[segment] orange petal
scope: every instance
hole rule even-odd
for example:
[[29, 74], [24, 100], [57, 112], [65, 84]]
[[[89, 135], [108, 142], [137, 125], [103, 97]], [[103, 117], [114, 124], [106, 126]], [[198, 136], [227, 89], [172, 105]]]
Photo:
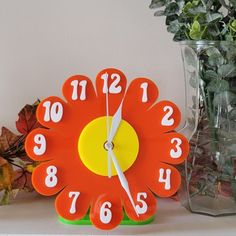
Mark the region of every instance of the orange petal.
[[[57, 159], [57, 157], [62, 156], [63, 153], [67, 153], [65, 149], [61, 144], [65, 143], [66, 138], [59, 133], [57, 133], [54, 131], [47, 129], [39, 128], [30, 132], [26, 139], [25, 145], [25, 149], [27, 153], [28, 156], [32, 159], [36, 161], [46, 161], [52, 159]], [[66, 147], [68, 148], [69, 143]]]
[[87, 77], [82, 75], [76, 75], [67, 79], [64, 84], [62, 90], [64, 96], [69, 103], [74, 104], [75, 104], [86, 107], [90, 103], [95, 101], [96, 97], [96, 95], [92, 81]]
[[[97, 76], [96, 79], [96, 86], [98, 98], [99, 105], [103, 115], [106, 115], [106, 105], [110, 106], [109, 107], [109, 115], [114, 115], [114, 114], [118, 108], [122, 101], [125, 93], [127, 80], [126, 79], [125, 75], [119, 70], [111, 68], [110, 68], [102, 70]], [[108, 105], [106, 102], [106, 97], [108, 97]], [[106, 95], [106, 91], [108, 91], [107, 96]], [[107, 82], [107, 87], [106, 85]]]
[[71, 115], [70, 110], [68, 106], [62, 99], [58, 97], [53, 96], [47, 98], [41, 102], [40, 103], [37, 109], [36, 115], [39, 122], [44, 126], [50, 128], [57, 128], [57, 130], [62, 129], [66, 129], [68, 124], [70, 124], [70, 120], [69, 119]]
[[153, 194], [147, 187], [139, 187], [136, 185], [132, 186], [130, 186], [131, 192], [132, 197], [134, 201], [136, 209], [136, 212], [134, 209], [133, 205], [132, 205], [130, 200], [127, 195], [127, 193], [124, 197], [124, 208], [128, 217], [133, 220], [136, 221], [145, 221], [153, 217], [156, 211], [156, 205], [157, 201]]
[[155, 83], [152, 81], [148, 79], [144, 78], [138, 78], [134, 80], [133, 80], [129, 86], [126, 94], [125, 95], [123, 109], [123, 118], [130, 123], [141, 136], [143, 133], [143, 124], [145, 124], [147, 119], [146, 117], [147, 111], [155, 102], [158, 96], [158, 89]]
[[121, 201], [118, 197], [111, 193], [107, 194], [104, 194], [99, 196], [96, 201], [93, 202], [90, 211], [90, 219], [93, 224], [98, 228], [104, 230], [109, 230], [114, 228], [119, 225], [121, 221], [123, 218], [123, 213]]
[[48, 196], [53, 195], [57, 193], [63, 189], [65, 187], [69, 180], [67, 179], [66, 181], [66, 178], [64, 174], [63, 165], [57, 163], [53, 161], [50, 161], [42, 163], [38, 166], [37, 166], [33, 172], [32, 177], [32, 182], [34, 187], [40, 194]]
[[55, 201], [55, 205], [57, 213], [63, 218], [67, 220], [78, 220], [84, 217], [88, 211], [90, 204], [90, 197], [87, 193], [83, 192], [80, 192], [80, 189], [75, 188], [77, 189], [68, 188], [68, 187], [62, 191], [57, 197]]
[[155, 137], [160, 135], [160, 133], [163, 133], [168, 132], [173, 130], [179, 125], [181, 117], [181, 114], [177, 106], [173, 103], [169, 101], [161, 101], [154, 105], [147, 113], [147, 117], [145, 121], [144, 120], [145, 131], [146, 135], [149, 136]]
[[174, 132], [170, 132], [170, 133], [161, 134], [160, 136], [147, 142], [149, 146], [150, 150], [153, 150], [152, 156], [153, 156], [160, 161], [172, 164], [179, 164], [183, 162], [187, 157], [189, 152], [189, 144], [187, 139], [182, 135], [178, 133]]
[[177, 169], [167, 164], [161, 163], [160, 163], [157, 169], [157, 173], [153, 176], [153, 178], [152, 182], [148, 183], [148, 186], [151, 190], [153, 192], [159, 196], [162, 197], [169, 197], [175, 194], [179, 188], [180, 186], [181, 181], [181, 177]]

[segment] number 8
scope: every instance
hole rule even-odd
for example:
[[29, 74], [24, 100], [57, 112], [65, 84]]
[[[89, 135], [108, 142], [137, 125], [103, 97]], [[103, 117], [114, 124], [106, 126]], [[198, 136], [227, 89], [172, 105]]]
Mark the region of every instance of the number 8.
[[46, 170], [47, 175], [48, 174], [46, 178], [45, 179], [45, 185], [50, 188], [55, 187], [57, 184], [58, 180], [56, 175], [57, 171], [57, 168], [54, 166], [48, 166]]

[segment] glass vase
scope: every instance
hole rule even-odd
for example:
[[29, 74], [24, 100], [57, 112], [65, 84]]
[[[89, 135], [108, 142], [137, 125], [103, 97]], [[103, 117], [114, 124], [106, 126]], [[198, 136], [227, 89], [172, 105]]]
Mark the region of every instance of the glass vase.
[[186, 121], [185, 126], [182, 130], [182, 133], [187, 136], [190, 142], [190, 152], [188, 157], [181, 169], [182, 177], [182, 185], [180, 193], [180, 199], [183, 205], [192, 212], [213, 215], [219, 215], [232, 214], [236, 213], [236, 43], [232, 42], [218, 41], [186, 41], [180, 43], [185, 74], [186, 104]]

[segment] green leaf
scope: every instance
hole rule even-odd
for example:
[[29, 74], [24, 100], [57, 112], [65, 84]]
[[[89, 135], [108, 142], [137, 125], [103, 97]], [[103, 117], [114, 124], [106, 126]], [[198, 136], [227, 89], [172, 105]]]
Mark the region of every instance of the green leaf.
[[216, 79], [218, 80], [213, 80], [208, 84], [207, 89], [210, 93], [211, 92], [217, 93], [229, 90], [229, 84], [226, 80], [222, 80]]
[[176, 14], [172, 15], [170, 15], [166, 17], [166, 25], [170, 25], [171, 22], [177, 20], [178, 19], [178, 15]]
[[222, 14], [218, 13], [212, 13], [214, 14], [210, 13], [207, 13], [206, 15], [206, 19], [208, 23], [214, 23], [221, 20], [223, 18]]
[[213, 104], [216, 108], [219, 104], [221, 106], [228, 107], [231, 103], [236, 97], [236, 95], [233, 93], [229, 91], [225, 91], [215, 94], [213, 101]]
[[171, 4], [168, 4], [165, 10], [165, 15], [167, 16], [172, 15], [178, 12], [179, 11], [179, 7], [177, 3], [173, 2], [169, 3]]
[[236, 32], [236, 20], [233, 20], [230, 24], [229, 26], [232, 31], [235, 32]]
[[160, 11], [156, 11], [154, 14], [154, 16], [163, 16], [165, 14], [164, 10], [158, 10]]
[[207, 70], [203, 75], [204, 80], [206, 80], [210, 81], [215, 79], [219, 79], [219, 76], [215, 71], [211, 70]]
[[225, 60], [224, 61], [224, 57], [220, 54], [216, 53], [214, 54], [212, 54], [208, 59], [208, 64], [211, 66], [219, 66], [223, 64]]
[[198, 7], [190, 8], [188, 11], [189, 13], [193, 15], [198, 15], [203, 13], [203, 14], [207, 13], [206, 9], [205, 8], [201, 6], [196, 6]]
[[160, 8], [164, 6], [166, 4], [166, 0], [152, 0], [152, 1], [149, 7], [151, 9]]
[[167, 27], [167, 31], [175, 34], [176, 33], [180, 30], [181, 26], [178, 21], [179, 20], [174, 20], [176, 21], [171, 22], [169, 26]]
[[181, 28], [174, 36], [173, 39], [173, 41], [177, 42], [185, 40], [188, 40], [188, 36], [187, 38], [185, 31], [186, 33], [186, 29]]
[[223, 78], [231, 78], [236, 76], [236, 65], [234, 64], [224, 64], [226, 65], [221, 65], [218, 70], [218, 74]]
[[190, 31], [189, 35], [192, 39], [197, 40], [201, 39], [202, 34], [201, 29], [201, 27], [198, 21], [196, 20], [195, 20], [190, 29]]

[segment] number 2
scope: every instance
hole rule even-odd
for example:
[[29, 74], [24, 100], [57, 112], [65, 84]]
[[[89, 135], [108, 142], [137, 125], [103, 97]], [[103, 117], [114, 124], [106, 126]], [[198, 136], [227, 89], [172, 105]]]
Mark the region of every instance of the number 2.
[[172, 126], [174, 123], [174, 119], [172, 118], [171, 117], [174, 111], [172, 107], [170, 106], [165, 106], [163, 109], [166, 113], [162, 119], [161, 124], [161, 125], [166, 126]]
[[112, 94], [116, 94], [120, 93], [122, 89], [120, 85], [118, 85], [121, 79], [120, 75], [116, 73], [111, 74], [111, 79], [113, 80], [109, 88], [108, 85], [108, 77], [109, 77], [108, 73], [106, 73], [102, 75], [101, 78], [102, 79], [104, 80], [103, 91], [104, 95], [105, 94], [108, 92]]

